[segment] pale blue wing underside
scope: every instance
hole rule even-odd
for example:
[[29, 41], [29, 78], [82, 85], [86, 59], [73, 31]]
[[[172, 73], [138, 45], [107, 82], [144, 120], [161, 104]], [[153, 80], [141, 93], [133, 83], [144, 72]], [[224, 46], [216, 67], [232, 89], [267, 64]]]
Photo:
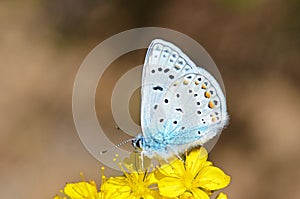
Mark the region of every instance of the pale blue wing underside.
[[[153, 143], [165, 143], [167, 148], [173, 148], [179, 146], [189, 146], [203, 144], [218, 134], [227, 123], [226, 102], [225, 97], [218, 83], [212, 75], [202, 68], [198, 67], [176, 46], [168, 42], [156, 38], [150, 45], [146, 57], [143, 71], [142, 94], [141, 121], [142, 129], [146, 142]], [[156, 146], [150, 146], [150, 149], [156, 149]], [[172, 151], [177, 152], [180, 149]], [[159, 154], [160, 150], [155, 152]]]
[[[191, 72], [195, 72], [196, 68], [195, 64], [191, 62], [187, 56], [176, 46], [168, 42], [158, 39], [153, 40], [148, 49], [145, 60], [143, 69], [142, 82], [141, 95], [142, 93], [141, 110], [141, 125], [143, 132], [146, 127], [149, 127], [151, 120], [153, 116], [154, 107], [160, 102], [166, 90], [175, 80], [179, 78], [183, 75]], [[187, 62], [189, 62], [193, 65], [188, 65]], [[147, 133], [144, 133], [144, 136], [147, 136]]]
[[216, 87], [202, 73], [191, 73], [183, 76], [176, 80], [166, 91], [162, 99], [157, 108], [157, 111], [154, 111], [151, 122], [150, 127], [148, 131], [153, 138], [162, 137], [169, 146], [192, 144], [202, 145], [219, 133], [227, 123], [227, 117], [225, 99], [223, 94], [217, 94], [221, 89]]

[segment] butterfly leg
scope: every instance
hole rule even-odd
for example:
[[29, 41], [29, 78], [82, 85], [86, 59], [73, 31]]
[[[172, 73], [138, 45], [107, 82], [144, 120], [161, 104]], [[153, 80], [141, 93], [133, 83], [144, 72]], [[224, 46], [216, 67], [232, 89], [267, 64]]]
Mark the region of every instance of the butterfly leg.
[[141, 157], [140, 155], [141, 159], [141, 166], [143, 172], [144, 170], [144, 151], [141, 151]]
[[178, 159], [183, 162], [185, 161], [181, 158], [181, 156], [177, 154], [175, 154]]
[[173, 150], [169, 147], [167, 147], [167, 151], [169, 151], [181, 161], [184, 162], [184, 161], [178, 153], [179, 152], [177, 152]]

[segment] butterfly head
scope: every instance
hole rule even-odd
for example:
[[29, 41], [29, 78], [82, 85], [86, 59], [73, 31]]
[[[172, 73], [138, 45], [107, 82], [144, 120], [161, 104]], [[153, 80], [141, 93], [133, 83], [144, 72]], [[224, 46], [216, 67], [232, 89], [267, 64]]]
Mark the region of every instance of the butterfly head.
[[136, 149], [141, 151], [143, 149], [144, 143], [144, 137], [142, 135], [138, 135], [137, 137], [132, 140], [132, 146]]

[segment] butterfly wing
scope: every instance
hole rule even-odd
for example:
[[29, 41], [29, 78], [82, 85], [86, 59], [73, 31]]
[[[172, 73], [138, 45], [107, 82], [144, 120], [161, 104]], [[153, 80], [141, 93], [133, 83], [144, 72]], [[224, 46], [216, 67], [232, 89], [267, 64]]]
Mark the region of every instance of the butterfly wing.
[[[227, 122], [226, 102], [225, 97], [218, 83], [212, 75], [202, 68], [198, 67], [177, 47], [171, 43], [160, 40], [154, 40], [149, 47], [146, 57], [143, 74], [142, 99], [142, 126], [143, 134], [146, 139], [154, 140], [158, 143], [163, 143], [168, 147], [175, 149], [175, 153], [180, 152], [180, 146], [190, 146], [203, 144], [218, 134]], [[157, 151], [158, 155], [161, 152]]]
[[[141, 104], [141, 125], [144, 137], [152, 136], [154, 128], [152, 120], [154, 119], [153, 115], [166, 92], [167, 89], [171, 86], [174, 81], [179, 78], [183, 75], [195, 71], [197, 68], [189, 59], [179, 48], [172, 44], [163, 40], [159, 39], [154, 39], [151, 43], [148, 49], [145, 60], [143, 70], [142, 80], [141, 97], [142, 95]], [[189, 61], [192, 65], [187, 64]]]
[[[215, 136], [223, 129], [227, 122], [226, 103], [225, 98], [221, 89], [214, 78], [206, 71], [202, 69], [200, 69], [199, 73], [193, 73], [187, 74], [175, 81], [167, 91], [163, 97], [162, 101], [158, 106], [158, 111], [154, 113], [151, 125], [157, 129], [156, 134], [162, 134], [161, 136], [167, 141], [166, 143], [171, 146], [191, 144], [202, 145]], [[164, 99], [168, 99], [168, 103], [165, 103]], [[158, 135], [153, 135], [154, 137]]]

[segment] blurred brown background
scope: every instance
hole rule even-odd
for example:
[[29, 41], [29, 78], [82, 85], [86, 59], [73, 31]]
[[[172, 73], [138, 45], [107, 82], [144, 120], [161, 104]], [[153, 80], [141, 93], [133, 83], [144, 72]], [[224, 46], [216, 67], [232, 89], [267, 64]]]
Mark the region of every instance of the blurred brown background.
[[[298, 190], [300, 186], [300, 147], [299, 143], [300, 137], [300, 89], [299, 85], [300, 75], [299, 59], [300, 47], [300, 0], [218, 0], [204, 1], [200, 0], [184, 1], [175, 0], [163, 1], [154, 0], [150, 1], [135, 0], [130, 2], [118, 0], [99, 1], [43, 0], [14, 1], [0, 1], [0, 86], [2, 93], [0, 99], [0, 186], [1, 198], [51, 198], [68, 182], [80, 180], [79, 172], [83, 171], [87, 179], [93, 178], [99, 183], [101, 165], [84, 148], [77, 135], [72, 118], [72, 89], [77, 70], [85, 57], [97, 44], [116, 33], [133, 28], [147, 26], [165, 27], [179, 31], [188, 35], [204, 46], [219, 67], [226, 87], [229, 112], [231, 116], [230, 125], [224, 131], [215, 148], [210, 154], [210, 159], [232, 176], [231, 185], [225, 190], [231, 198], [242, 199], [262, 199], [299, 198]], [[143, 60], [144, 53], [139, 53], [134, 59]], [[113, 175], [117, 172], [107, 170], [106, 175]]]

